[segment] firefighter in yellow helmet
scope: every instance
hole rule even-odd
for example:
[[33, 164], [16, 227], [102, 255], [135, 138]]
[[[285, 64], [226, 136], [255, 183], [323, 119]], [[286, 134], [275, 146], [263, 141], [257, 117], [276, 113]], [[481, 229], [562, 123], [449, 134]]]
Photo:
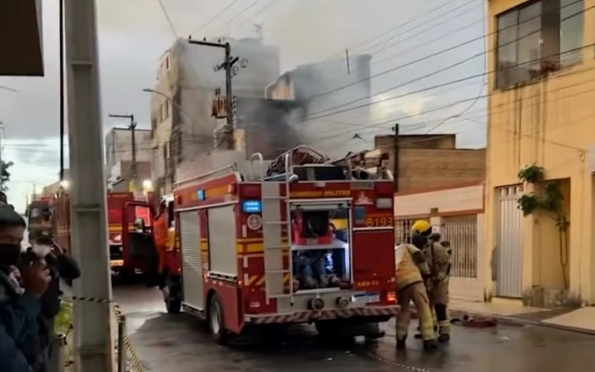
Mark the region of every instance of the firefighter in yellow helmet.
[[431, 274], [424, 255], [421, 249], [426, 246], [428, 241], [427, 237], [419, 234], [412, 237], [412, 244], [403, 244], [397, 247], [395, 252], [396, 266], [396, 282], [397, 298], [401, 309], [397, 317], [396, 326], [397, 349], [404, 349], [409, 327], [410, 319], [410, 310], [409, 305], [412, 300], [417, 310], [420, 326], [421, 336], [424, 342], [424, 349], [429, 350], [436, 348], [436, 343], [432, 313], [428, 296], [424, 281]]
[[428, 243], [423, 250], [431, 275], [426, 283], [431, 306], [436, 314], [439, 335], [438, 342], [448, 342], [450, 339], [450, 321], [448, 311], [449, 293], [448, 289], [449, 283], [450, 256], [446, 248], [433, 238], [429, 238], [432, 234], [432, 228], [429, 222], [424, 220], [420, 220], [415, 222], [412, 228], [412, 238], [419, 235], [428, 237]]

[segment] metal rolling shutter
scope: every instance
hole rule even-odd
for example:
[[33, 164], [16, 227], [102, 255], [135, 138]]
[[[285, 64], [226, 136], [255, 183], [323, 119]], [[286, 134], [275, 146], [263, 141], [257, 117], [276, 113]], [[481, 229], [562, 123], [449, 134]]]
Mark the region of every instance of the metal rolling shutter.
[[200, 229], [198, 211], [181, 212], [179, 215], [182, 258], [183, 281], [184, 301], [189, 305], [199, 309], [203, 309], [204, 305], [202, 268], [200, 246]]

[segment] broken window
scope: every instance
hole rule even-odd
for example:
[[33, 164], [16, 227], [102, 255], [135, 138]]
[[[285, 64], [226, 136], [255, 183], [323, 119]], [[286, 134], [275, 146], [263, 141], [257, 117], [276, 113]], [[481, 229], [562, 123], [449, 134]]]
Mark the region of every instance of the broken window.
[[496, 85], [498, 89], [529, 81], [554, 70], [582, 62], [583, 24], [584, 0], [554, 0], [530, 2], [501, 14], [497, 18], [498, 35], [497, 40], [497, 72]]

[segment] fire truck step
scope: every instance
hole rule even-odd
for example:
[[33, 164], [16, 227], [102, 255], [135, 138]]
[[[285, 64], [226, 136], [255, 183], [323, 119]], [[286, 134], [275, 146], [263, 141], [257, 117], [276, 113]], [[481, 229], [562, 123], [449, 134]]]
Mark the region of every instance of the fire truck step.
[[266, 196], [261, 198], [264, 200], [287, 200], [289, 199], [285, 196]]
[[266, 274], [282, 274], [291, 273], [291, 270], [287, 270], [283, 269], [284, 270], [266, 270]]
[[289, 249], [289, 246], [287, 245], [274, 245], [270, 246], [266, 246], [267, 251], [268, 250], [270, 249], [272, 250], [285, 249]]

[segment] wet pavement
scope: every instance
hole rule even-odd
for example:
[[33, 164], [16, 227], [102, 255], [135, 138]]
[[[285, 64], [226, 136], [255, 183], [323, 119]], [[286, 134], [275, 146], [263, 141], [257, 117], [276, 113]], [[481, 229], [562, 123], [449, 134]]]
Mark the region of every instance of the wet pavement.
[[435, 372], [583, 372], [593, 370], [595, 361], [590, 355], [595, 348], [595, 337], [543, 327], [502, 325], [488, 329], [477, 329], [454, 326], [451, 344], [444, 345], [436, 352], [430, 355], [422, 351], [420, 341], [410, 338], [407, 352], [396, 352], [392, 322], [386, 325], [388, 334], [382, 341], [369, 344], [359, 341], [351, 345], [320, 345], [312, 326], [289, 327], [282, 330], [267, 330], [267, 346], [257, 345], [230, 348], [214, 344], [207, 332], [204, 323], [186, 314], [170, 315], [165, 313], [160, 294], [157, 290], [140, 287], [115, 287], [114, 293], [127, 317], [129, 335], [136, 351], [148, 371], [186, 372], [195, 371], [225, 371], [274, 372], [280, 371], [369, 372], [400, 371]]

